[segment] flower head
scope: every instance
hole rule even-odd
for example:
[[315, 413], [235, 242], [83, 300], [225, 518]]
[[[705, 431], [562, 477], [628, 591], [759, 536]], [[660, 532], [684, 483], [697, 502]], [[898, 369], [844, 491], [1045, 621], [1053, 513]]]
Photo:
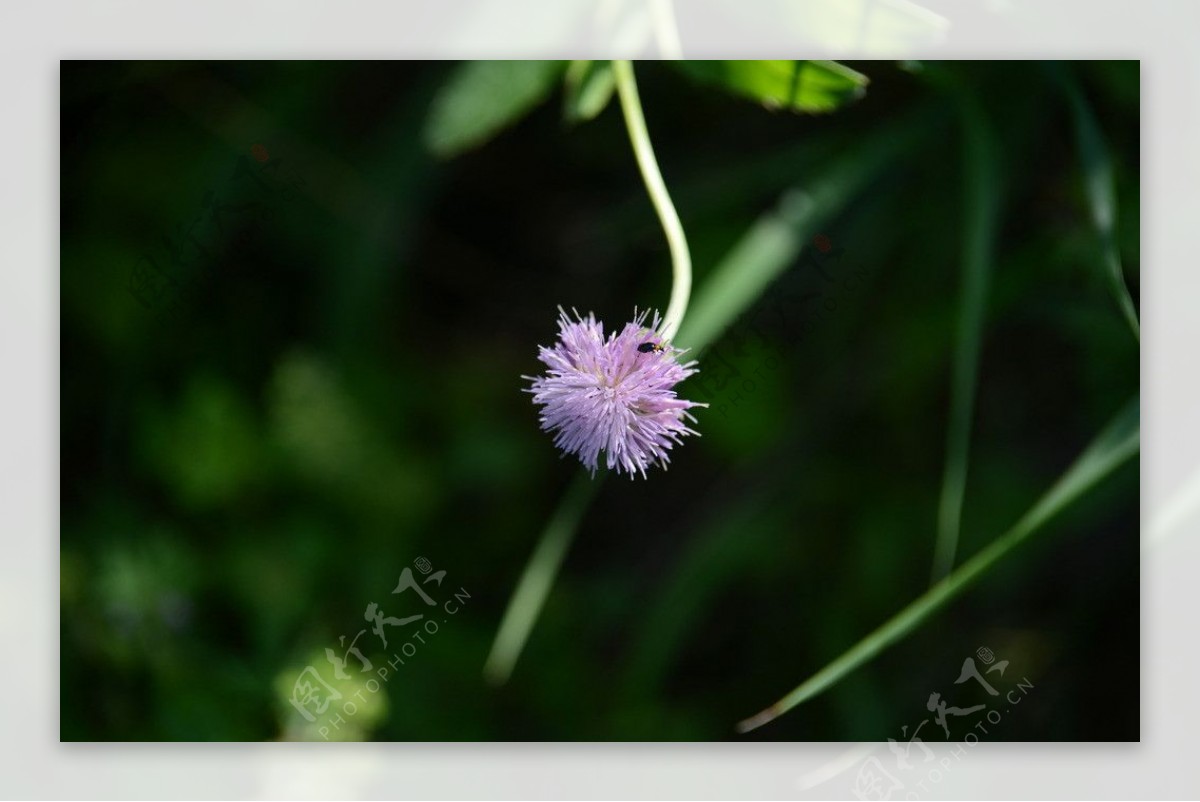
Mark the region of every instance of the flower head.
[[674, 388], [680, 381], [697, 372], [695, 360], [681, 365], [676, 358], [684, 352], [665, 343], [656, 332], [660, 319], [656, 313], [651, 326], [645, 327], [646, 312], [635, 312], [635, 319], [605, 339], [602, 324], [590, 313], [585, 319], [576, 312], [574, 321], [560, 307], [559, 338], [553, 347], [539, 347], [539, 360], [548, 367], [545, 376], [523, 377], [532, 381], [533, 402], [543, 407], [540, 417], [543, 430], [555, 432], [555, 445], [565, 453], [576, 454], [584, 465], [595, 473], [601, 452], [605, 452], [607, 467], [633, 475], [656, 463], [666, 468], [668, 451], [687, 434], [696, 434], [684, 421], [696, 422], [687, 409], [706, 405], [677, 398]]

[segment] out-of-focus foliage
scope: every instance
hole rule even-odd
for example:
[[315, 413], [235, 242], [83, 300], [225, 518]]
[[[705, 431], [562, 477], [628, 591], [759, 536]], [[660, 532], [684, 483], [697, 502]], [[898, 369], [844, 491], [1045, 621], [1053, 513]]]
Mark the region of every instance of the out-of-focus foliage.
[[[937, 81], [888, 63], [848, 65], [871, 78], [870, 93], [829, 115], [775, 114], [661, 63], [636, 65], [650, 133], [694, 252], [696, 326], [702, 372], [679, 390], [711, 407], [698, 413], [701, 434], [647, 482], [609, 478], [599, 489], [519, 664], [506, 687], [488, 688], [480, 674], [505, 604], [547, 519], [577, 472], [540, 430], [521, 375], [539, 371], [535, 346], [553, 338], [557, 304], [623, 323], [637, 307], [664, 306], [670, 285], [669, 259], [616, 106], [581, 76], [568, 96], [567, 63], [483, 66], [378, 63], [65, 64], [62, 69], [61, 730], [64, 740], [353, 739], [733, 739], [733, 723], [788, 691], [926, 590], [933, 553], [961, 296], [964, 178], [959, 97]], [[1044, 64], [936, 64], [972, 94], [993, 133], [1000, 188], [958, 551], [964, 563], [1009, 529], [1138, 388], [1138, 346], [1114, 297], [1085, 184], [1074, 103]], [[993, 731], [997, 740], [1133, 740], [1138, 726], [1138, 468], [1131, 462], [1072, 506], [935, 619], [819, 697], [747, 738], [885, 740], [925, 719], [931, 690], [964, 707], [982, 700], [954, 683], [964, 659], [986, 646], [1035, 688]], [[1138, 298], [1139, 104], [1136, 62], [1062, 64], [1095, 126], [1117, 204], [1109, 238], [1133, 299]], [[310, 666], [339, 698], [311, 722], [292, 704]], [[565, 126], [573, 102], [589, 122]], [[402, 584], [405, 569], [434, 605]]]
[[545, 61], [476, 61], [461, 65], [435, 100], [425, 132], [426, 142], [435, 153], [448, 156], [480, 144], [503, 128], [513, 123], [548, 95], [565, 66], [563, 62]]
[[568, 121], [576, 122], [590, 120], [599, 114], [607, 105], [615, 90], [615, 77], [610, 61], [600, 61], [578, 60], [572, 62], [566, 73], [564, 97], [564, 115]]
[[847, 102], [861, 98], [868, 83], [866, 76], [837, 62], [823, 61], [791, 61], [781, 60], [759, 61], [682, 61], [674, 63], [677, 68], [700, 81], [722, 87], [734, 93], [760, 102], [769, 108], [816, 113], [833, 111]]
[[[424, 134], [427, 145], [438, 155], [451, 156], [477, 146], [520, 119], [549, 94], [558, 78], [565, 72], [564, 115], [570, 123], [592, 119], [604, 109], [614, 93], [615, 81], [610, 62], [581, 60], [566, 64], [556, 61], [479, 61], [466, 63], [456, 70], [435, 99]], [[832, 111], [847, 102], [863, 97], [868, 80], [865, 76], [835, 61], [680, 61], [668, 63], [696, 80], [760, 102], [768, 108], [818, 113]]]

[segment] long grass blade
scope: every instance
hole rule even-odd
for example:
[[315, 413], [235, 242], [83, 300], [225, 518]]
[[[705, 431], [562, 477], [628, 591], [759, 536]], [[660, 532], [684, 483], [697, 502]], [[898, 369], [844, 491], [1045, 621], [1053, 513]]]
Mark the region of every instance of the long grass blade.
[[927, 109], [885, 127], [880, 132], [847, 149], [845, 155], [812, 180], [795, 186], [784, 193], [778, 207], [760, 217], [715, 267], [696, 295], [675, 339], [676, 344], [696, 352], [715, 341], [795, 260], [821, 225], [842, 211], [855, 195], [922, 135], [928, 132], [932, 119]]
[[1015, 525], [968, 561], [881, 626], [774, 704], [737, 724], [736, 729], [743, 733], [760, 727], [824, 691], [926, 622], [943, 606], [963, 592], [1017, 547], [1138, 451], [1140, 442], [1140, 400], [1135, 396], [1061, 477]]
[[1085, 188], [1093, 224], [1099, 234], [1101, 257], [1111, 291], [1135, 338], [1140, 342], [1140, 326], [1137, 312], [1125, 281], [1116, 235], [1117, 205], [1112, 163], [1101, 131], [1081, 91], [1073, 79], [1061, 68], [1056, 73], [1070, 101], [1085, 182]]
[[507, 681], [543, 607], [563, 562], [566, 553], [584, 514], [604, 477], [603, 472], [594, 478], [585, 470], [581, 470], [548, 523], [520, 579], [503, 617], [499, 630], [484, 668], [485, 679], [492, 684], [502, 684]]
[[982, 108], [971, 93], [962, 91], [960, 100], [964, 137], [965, 210], [960, 309], [953, 366], [945, 467], [937, 521], [937, 531], [931, 575], [931, 585], [945, 577], [953, 567], [958, 547], [967, 474], [971, 426], [978, 376], [983, 327], [992, 262], [993, 246], [999, 209], [1000, 187], [997, 173], [995, 140]]

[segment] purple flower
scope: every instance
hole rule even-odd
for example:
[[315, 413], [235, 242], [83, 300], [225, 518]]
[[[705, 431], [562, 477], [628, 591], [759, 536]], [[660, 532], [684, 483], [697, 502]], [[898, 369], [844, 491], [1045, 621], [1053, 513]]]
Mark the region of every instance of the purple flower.
[[655, 314], [652, 326], [644, 326], [647, 312], [635, 313], [635, 319], [605, 339], [602, 325], [591, 314], [571, 320], [560, 307], [558, 342], [551, 348], [539, 347], [539, 360], [547, 366], [547, 374], [537, 377], [522, 376], [532, 382], [533, 403], [543, 406], [540, 417], [543, 430], [555, 432], [555, 445], [565, 453], [575, 454], [594, 475], [601, 451], [606, 453], [607, 468], [645, 476], [646, 468], [656, 462], [666, 469], [669, 450], [686, 434], [697, 434], [684, 421], [696, 422], [687, 409], [706, 405], [677, 398], [674, 386], [695, 372], [695, 360], [681, 365], [676, 358], [684, 352], [664, 343], [658, 334], [659, 316]]

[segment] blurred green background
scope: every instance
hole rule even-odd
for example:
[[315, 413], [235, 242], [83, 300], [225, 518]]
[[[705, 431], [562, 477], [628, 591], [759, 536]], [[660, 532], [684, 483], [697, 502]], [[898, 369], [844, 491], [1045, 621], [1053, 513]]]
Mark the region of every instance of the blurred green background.
[[[1097, 122], [1117, 187], [1116, 243], [1135, 299], [1139, 277], [1139, 72], [1137, 63], [849, 63], [872, 81], [861, 98], [821, 116], [767, 108], [686, 70], [645, 62], [636, 67], [651, 137], [692, 246], [698, 295], [715, 266], [759, 219], [786, 219], [818, 183], [834, 190], [818, 232], [840, 257], [817, 268], [809, 230], [784, 271], [718, 339], [680, 395], [712, 404], [698, 413], [700, 432], [645, 482], [612, 475], [602, 484], [509, 684], [491, 688], [480, 673], [507, 601], [544, 525], [579, 469], [541, 432], [521, 375], [540, 371], [535, 346], [553, 341], [557, 304], [622, 325], [637, 307], [666, 306], [670, 261], [615, 102], [588, 121], [565, 120], [561, 65], [532, 66], [527, 116], [457, 156], [440, 156], [430, 123], [460, 67], [442, 63], [63, 63], [61, 73], [61, 736], [63, 740], [358, 739], [399, 740], [884, 740], [923, 720], [930, 691], [963, 706], [980, 702], [979, 690], [953, 684], [964, 659], [986, 646], [1035, 687], [985, 740], [1137, 740], [1139, 729], [1138, 461], [1126, 465], [920, 630], [813, 701], [745, 737], [732, 724], [776, 700], [926, 589], [943, 474], [968, 201], [961, 111], [972, 103], [992, 134], [989, 196], [997, 206], [959, 562], [1009, 528], [1138, 388], [1139, 347], [1112, 296], [1089, 206], [1068, 91], [1073, 85]], [[309, 723], [288, 700], [308, 665], [343, 697]], [[363, 628], [358, 647], [377, 670], [410, 641], [415, 651], [374, 691], [353, 655], [338, 681], [325, 649], [340, 655]], [[392, 588], [423, 557], [446, 578], [422, 585], [438, 607]], [[386, 650], [363, 615], [371, 602], [391, 618], [431, 612], [421, 623], [386, 628]], [[333, 730], [327, 723], [348, 700], [356, 710]], [[431, 620], [438, 628], [419, 644], [407, 634]], [[455, 113], [477, 122], [489, 112], [469, 106]]]

